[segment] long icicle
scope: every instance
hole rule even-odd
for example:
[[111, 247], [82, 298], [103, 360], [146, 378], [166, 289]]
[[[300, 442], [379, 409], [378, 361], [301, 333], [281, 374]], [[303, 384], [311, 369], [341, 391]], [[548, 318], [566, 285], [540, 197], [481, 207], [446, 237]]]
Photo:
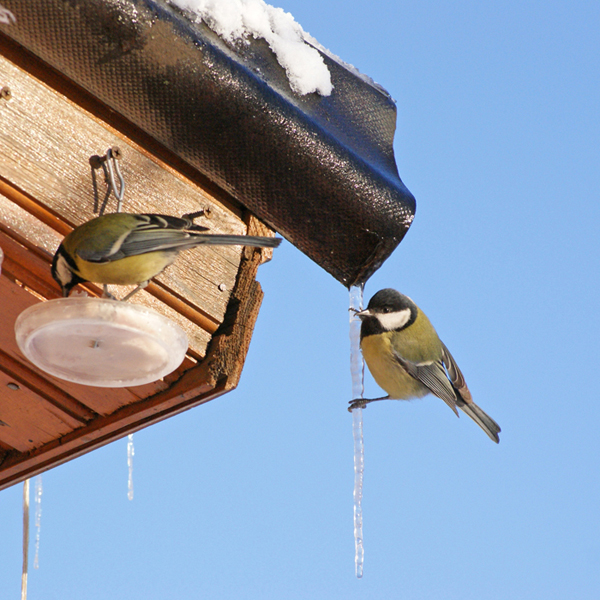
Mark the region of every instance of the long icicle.
[[[354, 455], [354, 527], [355, 549], [355, 573], [357, 578], [363, 577], [364, 558], [362, 497], [363, 493], [364, 457], [363, 422], [361, 408], [357, 408], [352, 411], [353, 425]], [[364, 363], [360, 347], [360, 320], [354, 315], [363, 308], [363, 286], [351, 286], [350, 291], [350, 356], [352, 383], [352, 399], [362, 398], [364, 393]]]
[[22, 572], [21, 595], [21, 600], [26, 600], [27, 598], [28, 557], [29, 549], [29, 496], [30, 480], [28, 479], [24, 481], [23, 488], [23, 557]]

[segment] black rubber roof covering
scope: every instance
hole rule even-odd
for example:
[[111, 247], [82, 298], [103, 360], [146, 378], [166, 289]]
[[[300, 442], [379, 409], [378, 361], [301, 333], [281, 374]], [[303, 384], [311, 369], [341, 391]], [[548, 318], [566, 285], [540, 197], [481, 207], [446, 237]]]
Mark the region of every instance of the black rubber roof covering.
[[0, 0], [15, 15], [16, 23], [0, 24], [0, 30], [138, 126], [233, 196], [346, 286], [366, 281], [402, 240], [414, 216], [415, 200], [399, 178], [392, 147], [396, 121], [396, 105], [386, 92], [324, 55], [332, 77], [334, 91], [328, 98], [315, 93], [300, 97], [291, 91], [285, 73], [264, 41], [254, 40], [231, 48], [204, 24], [199, 24], [166, 2], [149, 0]]

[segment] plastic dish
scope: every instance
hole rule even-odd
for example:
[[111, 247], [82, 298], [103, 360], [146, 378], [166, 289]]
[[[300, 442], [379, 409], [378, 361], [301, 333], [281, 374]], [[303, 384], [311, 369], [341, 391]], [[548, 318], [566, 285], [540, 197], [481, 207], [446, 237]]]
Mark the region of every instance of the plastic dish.
[[53, 299], [33, 306], [20, 313], [15, 324], [16, 340], [21, 351], [35, 365], [49, 374], [68, 381], [96, 387], [125, 387], [141, 385], [157, 380], [174, 371], [182, 362], [188, 347], [187, 335], [180, 327], [165, 317], [146, 307], [113, 300], [88, 297]]

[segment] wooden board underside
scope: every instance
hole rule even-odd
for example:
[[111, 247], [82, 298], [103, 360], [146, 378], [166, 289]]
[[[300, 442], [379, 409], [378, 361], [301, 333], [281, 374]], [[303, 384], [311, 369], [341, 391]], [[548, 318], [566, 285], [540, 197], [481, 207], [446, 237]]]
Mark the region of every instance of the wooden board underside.
[[[9, 86], [11, 99], [0, 99], [0, 243], [5, 255], [0, 285], [0, 489], [172, 415], [212, 399], [237, 385], [263, 295], [255, 278], [258, 267], [271, 253], [237, 247], [199, 248], [182, 254], [178, 260], [134, 299], [176, 321], [185, 330], [191, 343], [188, 356], [178, 370], [158, 382], [132, 388], [92, 388], [53, 378], [29, 363], [21, 354], [14, 339], [14, 320], [26, 307], [61, 294], [48, 269], [52, 255], [65, 234], [94, 215], [90, 155], [103, 155], [109, 147], [118, 146], [122, 154], [121, 168], [127, 184], [124, 211], [180, 215], [209, 207], [210, 218], [199, 221], [217, 233], [272, 235], [271, 231], [209, 185], [205, 190], [122, 133], [38, 79], [7, 58], [0, 55], [0, 87]], [[100, 170], [96, 172], [101, 198], [106, 190]], [[92, 294], [100, 294], [99, 288], [91, 284], [84, 286]], [[107, 211], [115, 210], [114, 197]]]

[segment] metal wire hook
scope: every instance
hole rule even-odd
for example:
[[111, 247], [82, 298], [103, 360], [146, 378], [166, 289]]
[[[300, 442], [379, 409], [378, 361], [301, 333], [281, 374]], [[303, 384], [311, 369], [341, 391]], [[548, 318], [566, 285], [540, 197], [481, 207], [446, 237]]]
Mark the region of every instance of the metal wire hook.
[[[100, 157], [96, 155], [90, 158], [90, 164], [92, 168], [92, 178], [94, 193], [94, 212], [98, 211], [99, 215], [102, 216], [106, 208], [107, 203], [112, 191], [117, 199], [117, 214], [121, 211], [123, 199], [125, 191], [125, 181], [120, 171], [118, 160], [121, 155], [119, 148], [114, 147], [108, 149], [105, 156]], [[103, 168], [104, 177], [108, 187], [105, 196], [99, 208], [98, 206], [98, 188], [96, 178], [95, 169]], [[119, 187], [117, 188], [115, 177], [115, 172], [119, 181]]]
[[[109, 148], [107, 151], [107, 162], [109, 174], [109, 184], [118, 201], [117, 208], [117, 213], [121, 212], [123, 198], [125, 190], [125, 182], [119, 168], [118, 159], [120, 156], [120, 150], [117, 148]], [[115, 171], [119, 180], [119, 189], [118, 192], [115, 184]]]

